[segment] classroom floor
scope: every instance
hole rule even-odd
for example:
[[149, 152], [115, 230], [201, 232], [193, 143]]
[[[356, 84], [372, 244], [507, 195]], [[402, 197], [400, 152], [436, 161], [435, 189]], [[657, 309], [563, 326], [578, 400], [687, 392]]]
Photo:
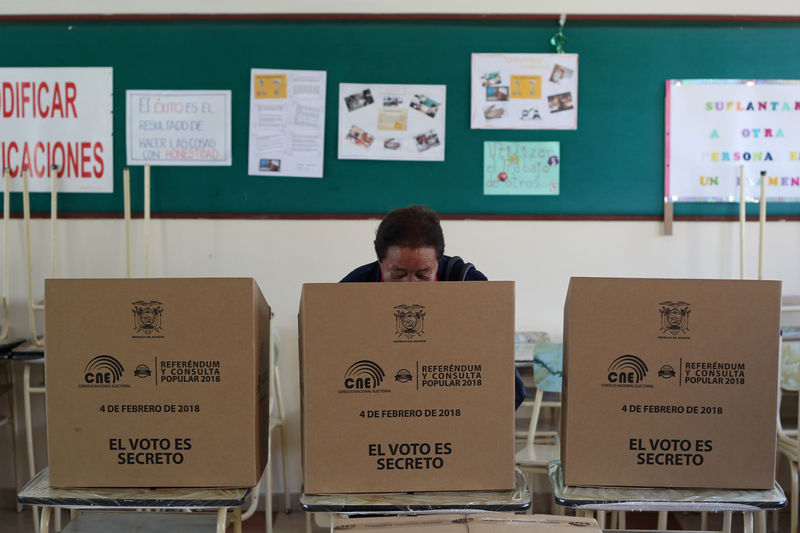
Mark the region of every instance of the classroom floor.
[[[0, 510], [0, 533], [33, 533], [32, 513], [28, 510], [18, 513], [13, 511]], [[301, 533], [305, 531], [305, 514], [300, 511], [287, 515], [279, 512], [274, 515], [273, 529], [274, 533]], [[700, 524], [700, 516], [696, 513], [670, 513], [668, 526], [669, 530], [699, 530]], [[656, 518], [655, 513], [628, 513], [626, 520], [627, 529], [653, 529], [656, 525]], [[253, 533], [265, 531], [264, 518], [264, 512], [258, 512], [252, 517], [243, 523], [243, 533]], [[789, 533], [789, 517], [787, 509], [780, 513], [780, 519], [777, 531], [772, 527], [772, 514], [768, 514], [768, 533]], [[709, 517], [709, 530], [719, 530], [721, 526], [721, 516], [712, 514]], [[743, 533], [741, 514], [734, 514], [732, 533]], [[313, 525], [313, 533], [320, 533], [328, 529]], [[68, 516], [65, 512], [62, 524], [66, 526]], [[228, 531], [233, 531], [229, 526]]]

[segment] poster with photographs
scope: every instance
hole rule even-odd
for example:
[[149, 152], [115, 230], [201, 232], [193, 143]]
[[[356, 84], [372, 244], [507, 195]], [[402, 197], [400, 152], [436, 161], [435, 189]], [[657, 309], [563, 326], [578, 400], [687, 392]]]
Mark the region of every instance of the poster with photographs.
[[250, 120], [248, 166], [248, 175], [278, 177], [300, 177], [321, 178], [323, 173], [326, 79], [326, 71], [251, 69]]
[[444, 161], [445, 135], [445, 105], [446, 85], [393, 85], [341, 83], [339, 87], [339, 124], [338, 155], [339, 159], [368, 159], [434, 161]]
[[578, 97], [578, 54], [497, 54], [473, 53], [472, 58], [471, 91], [471, 129], [577, 129]]

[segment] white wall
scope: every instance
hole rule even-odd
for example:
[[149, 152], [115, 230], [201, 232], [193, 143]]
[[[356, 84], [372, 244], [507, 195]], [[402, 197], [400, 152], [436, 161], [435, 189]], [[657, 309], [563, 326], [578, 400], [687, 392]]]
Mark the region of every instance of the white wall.
[[[675, 222], [673, 237], [662, 236], [660, 222], [538, 221], [462, 221], [443, 221], [448, 251], [475, 263], [492, 280], [516, 280], [516, 328], [546, 330], [557, 340], [561, 337], [563, 301], [570, 276], [738, 278], [738, 223], [729, 222]], [[152, 276], [253, 276], [273, 308], [281, 336], [281, 373], [289, 423], [291, 491], [300, 491], [299, 399], [296, 316], [302, 282], [336, 282], [354, 267], [373, 260], [371, 245], [378, 220], [153, 220]], [[58, 277], [123, 277], [125, 273], [124, 226], [120, 220], [63, 220], [58, 222]], [[767, 226], [765, 278], [784, 280], [784, 294], [800, 294], [800, 222], [772, 222]], [[15, 334], [27, 337], [26, 286], [22, 221], [13, 219], [10, 226], [11, 323]], [[43, 278], [49, 275], [49, 223], [45, 220], [33, 220], [35, 299], [43, 298]], [[748, 223], [747, 278], [757, 277], [757, 223]], [[36, 400], [38, 469], [44, 464], [45, 444], [43, 404]], [[134, 275], [143, 275], [142, 222], [134, 221]], [[0, 461], [0, 487], [11, 487], [7, 471]], [[0, 449], [7, 448], [7, 434], [0, 430]]]
[[117, 14], [140, 13], [152, 14], [283, 13], [424, 13], [560, 14], [660, 14], [693, 15], [712, 14], [717, 15], [800, 16], [800, 4], [795, 0], [767, 0], [760, 2], [741, 0], [673, 0], [669, 2], [658, 2], [635, 0], [563, 0], [559, 2], [540, 0], [509, 0], [493, 3], [457, 0], [407, 0], [403, 2], [391, 2], [384, 0], [259, 0], [229, 0], [223, 4], [217, 0], [139, 0], [135, 2], [116, 0], [0, 0], [0, 14]]

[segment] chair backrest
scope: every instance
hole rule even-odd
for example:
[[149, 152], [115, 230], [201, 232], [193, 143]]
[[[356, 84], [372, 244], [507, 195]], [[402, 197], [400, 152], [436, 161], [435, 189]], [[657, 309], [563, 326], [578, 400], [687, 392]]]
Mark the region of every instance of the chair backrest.
[[[282, 421], [285, 419], [280, 387], [279, 368], [278, 369], [280, 342], [280, 336], [278, 328], [273, 326], [271, 330], [270, 356], [269, 397], [269, 416], [277, 418]], [[275, 408], [276, 414], [272, 413]]]
[[541, 409], [544, 403], [544, 392], [561, 393], [562, 375], [563, 347], [562, 343], [551, 343], [537, 343], [534, 349], [534, 356], [533, 360], [535, 391], [531, 416], [526, 443], [527, 447], [533, 445], [536, 437]]

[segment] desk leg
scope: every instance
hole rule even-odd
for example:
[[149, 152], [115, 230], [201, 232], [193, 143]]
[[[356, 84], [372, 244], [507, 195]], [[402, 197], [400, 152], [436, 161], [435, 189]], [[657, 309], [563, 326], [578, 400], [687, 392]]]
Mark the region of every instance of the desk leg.
[[[26, 443], [29, 479], [33, 479], [35, 475], [35, 469], [33, 457], [33, 441], [31, 423], [30, 386], [30, 364], [24, 365], [23, 380], [23, 402], [25, 421]], [[38, 508], [32, 505], [33, 521], [34, 521], [35, 533], [41, 533], [39, 521]]]
[[216, 533], [225, 533], [227, 523], [227, 515], [226, 517], [227, 509], [225, 508], [220, 508], [217, 512], [217, 524]]
[[[49, 529], [49, 525], [51, 509], [50, 507], [43, 507], [41, 517], [38, 525], [40, 533], [48, 533]], [[36, 509], [34, 506], [34, 510]]]
[[731, 533], [732, 512], [726, 511], [728, 512], [723, 512], [723, 520], [722, 533]]
[[755, 518], [755, 525], [754, 523], [756, 533], [767, 533], [767, 510], [758, 511], [754, 518]]
[[234, 533], [242, 533], [242, 511], [241, 507], [236, 507], [233, 512]]
[[657, 525], [657, 529], [661, 531], [666, 531], [667, 529], [668, 514], [667, 511], [659, 511], [658, 514]]
[[742, 513], [743, 517], [743, 527], [744, 533], [753, 533], [753, 512], [747, 511]]
[[604, 530], [606, 529], [605, 520], [606, 516], [606, 512], [602, 510], [598, 510], [597, 512], [596, 510], [596, 515], [597, 521], [601, 529]]
[[312, 533], [312, 513], [307, 511], [305, 514], [306, 520], [306, 533]]

